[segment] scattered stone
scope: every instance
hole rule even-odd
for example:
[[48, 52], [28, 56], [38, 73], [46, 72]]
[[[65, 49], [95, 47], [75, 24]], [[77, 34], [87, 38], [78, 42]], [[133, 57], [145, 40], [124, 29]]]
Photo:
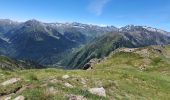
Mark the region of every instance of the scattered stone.
[[81, 78], [81, 82], [84, 86], [86, 84], [86, 80], [83, 78]]
[[19, 90], [15, 91], [15, 93], [21, 93], [28, 88], [31, 88], [33, 86], [29, 84], [28, 84], [24, 86], [17, 89]]
[[55, 87], [51, 87], [47, 89], [47, 92], [50, 94], [55, 94], [57, 91], [53, 88]]
[[92, 88], [88, 90], [90, 93], [95, 94], [101, 96], [106, 97], [106, 93], [104, 88], [102, 87], [100, 88]]
[[11, 96], [7, 97], [3, 100], [11, 100]]
[[133, 52], [138, 48], [122, 48], [118, 51], [129, 52]]
[[25, 100], [25, 97], [20, 95], [20, 96], [17, 97], [13, 100]]
[[19, 78], [13, 78], [11, 79], [6, 81], [0, 84], [4, 86], [16, 83], [17, 82], [21, 79]]
[[[60, 79], [56, 79], [58, 78], [54, 79], [48, 80], [48, 82], [53, 83], [63, 83], [64, 80]], [[46, 81], [47, 81], [47, 80], [46, 79]]]
[[54, 79], [49, 81], [52, 83], [57, 83], [59, 81], [56, 79]]
[[67, 79], [71, 76], [67, 75], [63, 75], [62, 77], [63, 79]]
[[71, 95], [70, 97], [69, 95], [69, 100], [88, 100], [84, 97], [79, 95]]
[[145, 68], [146, 65], [141, 65], [139, 68], [141, 71], [146, 70], [146, 66]]
[[69, 88], [73, 88], [73, 86], [72, 85], [68, 83], [64, 83], [64, 86]]
[[96, 81], [95, 84], [96, 87], [102, 87], [103, 85], [104, 84], [100, 81]]

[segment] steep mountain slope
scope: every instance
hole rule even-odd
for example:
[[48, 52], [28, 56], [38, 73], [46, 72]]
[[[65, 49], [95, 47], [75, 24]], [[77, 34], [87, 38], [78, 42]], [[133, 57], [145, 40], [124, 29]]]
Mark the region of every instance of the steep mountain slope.
[[150, 27], [146, 26], [139, 26], [131, 25], [127, 25], [127, 26], [120, 28], [119, 31], [127, 32], [131, 31], [130, 32], [142, 31], [146, 31], [159, 33], [169, 36], [170, 36], [170, 32], [165, 31], [163, 30]]
[[[141, 100], [139, 99], [146, 100], [170, 100], [170, 61], [170, 46], [148, 46], [150, 47], [134, 48], [124, 48], [118, 49], [113, 52], [106, 58], [99, 63], [95, 64], [92, 70], [75, 70], [51, 69], [40, 69], [22, 70], [10, 72], [5, 70], [0, 70], [0, 83], [1, 87], [0, 88], [0, 99], [4, 100], [3, 99], [11, 97], [13, 99], [19, 96], [29, 100], [66, 100], [79, 98], [81, 100], [120, 100], [124, 99], [133, 100]], [[98, 93], [88, 91], [95, 88]], [[10, 80], [14, 80], [14, 79], [18, 81], [12, 81], [9, 85]], [[103, 96], [98, 96], [102, 94], [106, 94]], [[1, 85], [2, 84], [8, 83], [9, 83], [5, 85]]]
[[10, 20], [2, 20], [0, 24], [2, 34], [1, 33], [0, 39], [4, 42], [1, 42], [1, 44], [5, 42], [5, 48], [2, 44], [0, 51], [7, 51], [5, 52], [0, 52], [0, 54], [6, 55], [12, 57], [12, 58], [21, 59], [32, 60], [37, 62], [41, 64], [47, 65], [60, 64], [60, 61], [65, 59], [65, 55], [67, 55], [71, 53], [73, 48], [77, 48], [82, 45], [83, 45], [96, 37], [105, 33], [105, 32], [109, 32], [117, 28], [113, 27], [101, 27], [93, 25], [89, 25], [77, 23], [62, 24], [60, 23], [44, 23], [33, 19], [26, 22], [20, 23], [15, 22]]
[[57, 56], [58, 57], [60, 53], [65, 52], [66, 50], [76, 46], [77, 45], [75, 42], [68, 39], [61, 34], [56, 30], [52, 28], [45, 24], [35, 20], [31, 20], [22, 24], [21, 27], [16, 29], [12, 30], [5, 34], [5, 38], [8, 38], [10, 43], [9, 54], [9, 56], [14, 58], [21, 59], [27, 59], [35, 61], [40, 63], [41, 64], [49, 64], [53, 63], [53, 60], [51, 59], [53, 56]]
[[84, 35], [88, 37], [94, 38], [102, 35], [109, 32], [114, 31], [119, 29], [113, 26], [100, 26], [88, 24], [84, 24], [75, 22], [72, 23], [52, 23], [49, 25], [57, 29], [60, 33], [64, 34], [66, 32], [71, 32], [76, 31], [83, 34]]
[[7, 54], [7, 51], [6, 51], [9, 45], [8, 43], [1, 38], [0, 39], [0, 54]]
[[0, 34], [3, 34], [9, 31], [10, 30], [11, 30], [17, 27], [19, 24], [18, 22], [15, 22], [11, 20], [7, 19], [0, 19]]
[[32, 60], [44, 65], [57, 65], [68, 66], [65, 68], [81, 68], [88, 62], [93, 58], [102, 58], [108, 55], [112, 51], [120, 47], [138, 47], [152, 45], [160, 45], [169, 44], [170, 36], [168, 32], [161, 30], [149, 27], [143, 26], [138, 26], [130, 25], [123, 27], [119, 29], [112, 26], [108, 26], [104, 27], [95, 25], [91, 25], [78, 23], [46, 23], [40, 22], [36, 20], [30, 20], [26, 22], [20, 23], [9, 20], [0, 20], [1, 33], [0, 38], [0, 54], [6, 55], [18, 59]]
[[78, 31], [74, 29], [70, 30], [64, 32], [64, 36], [73, 41], [79, 44], [83, 44], [87, 42], [90, 38], [89, 36], [89, 38], [85, 35]]
[[22, 69], [28, 69], [37, 68], [35, 69], [40, 68], [46, 68], [44, 67], [39, 65], [33, 62], [20, 60], [15, 60], [4, 56], [0, 56], [0, 69], [7, 70], [11, 70], [12, 71]]
[[70, 61], [70, 62], [67, 63], [68, 68], [83, 68], [83, 66], [93, 58], [102, 58], [106, 56], [111, 52], [116, 49], [122, 47], [131, 47], [129, 48], [135, 47], [139, 47], [153, 45], [158, 45], [169, 44], [170, 42], [170, 38], [169, 36], [159, 32], [150, 31], [146, 29], [141, 26], [135, 26], [130, 28], [124, 27], [119, 30], [119, 31], [106, 34], [106, 35], [96, 38], [93, 42], [82, 48], [76, 53], [73, 56]]

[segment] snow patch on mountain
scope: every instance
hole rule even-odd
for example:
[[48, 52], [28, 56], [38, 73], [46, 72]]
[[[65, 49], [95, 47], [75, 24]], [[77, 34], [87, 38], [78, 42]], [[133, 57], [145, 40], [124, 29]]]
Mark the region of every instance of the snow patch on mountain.
[[150, 27], [146, 26], [143, 26], [143, 28], [149, 31], [161, 33], [166, 35], [170, 36], [170, 33], [167, 32], [163, 30]]
[[4, 37], [0, 37], [0, 39], [1, 39], [9, 43], [11, 43], [9, 39], [9, 38]]

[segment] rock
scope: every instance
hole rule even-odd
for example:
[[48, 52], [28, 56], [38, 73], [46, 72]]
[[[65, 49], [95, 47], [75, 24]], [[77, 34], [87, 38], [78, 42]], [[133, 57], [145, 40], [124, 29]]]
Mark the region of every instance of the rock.
[[83, 78], [81, 78], [81, 83], [84, 85], [86, 85], [86, 80]]
[[7, 85], [13, 84], [19, 81], [21, 79], [19, 78], [13, 78], [11, 79], [6, 81], [0, 84], [4, 86]]
[[50, 94], [55, 94], [57, 91], [53, 88], [55, 87], [51, 87], [47, 89], [47, 92]]
[[146, 66], [145, 68], [146, 65], [142, 65], [139, 67], [141, 71], [146, 70]]
[[88, 90], [90, 93], [95, 94], [99, 96], [101, 96], [106, 97], [106, 93], [104, 88], [102, 87], [100, 88], [92, 88]]
[[128, 52], [133, 52], [138, 49], [134, 48], [122, 48], [118, 51], [121, 52], [119, 51]]
[[71, 95], [69, 98], [69, 100], [88, 100], [84, 97], [79, 95]]
[[3, 100], [11, 100], [11, 96], [7, 97]]
[[62, 77], [63, 79], [67, 79], [71, 76], [67, 75], [63, 75]]
[[57, 83], [59, 81], [56, 79], [54, 79], [49, 81], [52, 83]]
[[73, 88], [73, 86], [72, 85], [68, 83], [64, 83], [64, 86], [69, 88]]
[[99, 59], [95, 58], [93, 59], [92, 59], [87, 63], [83, 66], [83, 70], [90, 70], [94, 68], [92, 67], [96, 64], [100, 63], [102, 60], [103, 59]]
[[93, 69], [92, 68], [91, 63], [88, 63], [84, 65], [83, 70]]
[[13, 100], [25, 100], [25, 97], [20, 95], [20, 96], [17, 97]]
[[96, 81], [95, 84], [96, 87], [102, 87], [103, 85], [104, 84], [100, 81]]

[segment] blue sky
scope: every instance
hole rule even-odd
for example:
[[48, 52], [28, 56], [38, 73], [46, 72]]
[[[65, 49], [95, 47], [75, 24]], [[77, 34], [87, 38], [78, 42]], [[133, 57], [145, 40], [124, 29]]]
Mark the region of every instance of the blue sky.
[[0, 0], [0, 18], [7, 18], [19, 21], [23, 21], [31, 19], [36, 19], [45, 22], [78, 22], [90, 24], [107, 25], [111, 25], [119, 27], [124, 26], [129, 24], [140, 25], [145, 25], [154, 27], [170, 31], [170, 0]]

